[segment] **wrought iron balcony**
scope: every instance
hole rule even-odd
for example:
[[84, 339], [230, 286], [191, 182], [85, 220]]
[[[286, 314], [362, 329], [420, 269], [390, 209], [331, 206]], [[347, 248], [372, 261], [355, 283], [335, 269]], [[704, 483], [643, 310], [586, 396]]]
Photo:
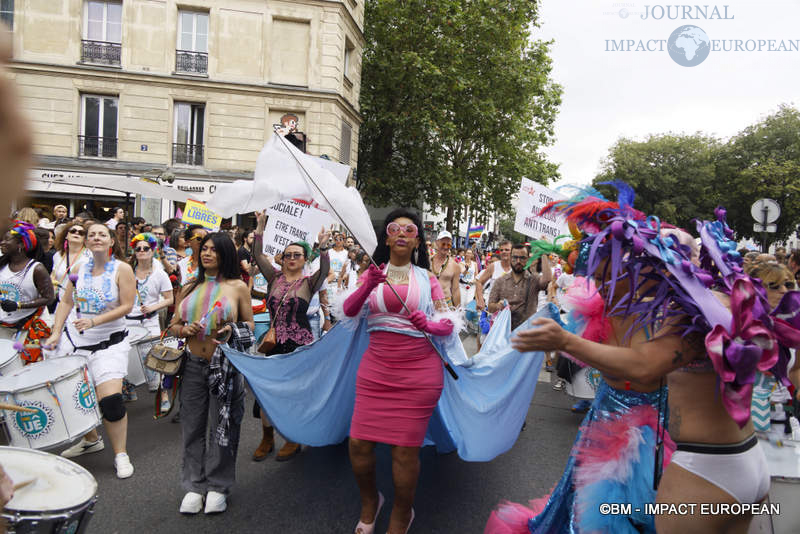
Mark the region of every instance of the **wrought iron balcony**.
[[180, 50], [176, 50], [176, 72], [182, 73], [199, 74], [207, 74], [208, 70], [208, 53]]
[[117, 150], [118, 138], [90, 136], [78, 136], [79, 146], [79, 156], [107, 158], [117, 158]]
[[172, 160], [173, 164], [181, 164], [195, 166], [203, 166], [203, 145], [198, 145], [173, 143]]
[[82, 48], [81, 59], [83, 62], [96, 64], [113, 65], [117, 66], [121, 64], [121, 44], [117, 43], [98, 41], [86, 40], [82, 40]]

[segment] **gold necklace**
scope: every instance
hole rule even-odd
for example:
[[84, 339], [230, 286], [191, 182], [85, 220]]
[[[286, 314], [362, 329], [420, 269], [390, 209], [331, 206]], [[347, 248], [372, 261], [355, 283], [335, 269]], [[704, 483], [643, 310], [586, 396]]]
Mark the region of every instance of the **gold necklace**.
[[445, 260], [440, 269], [438, 273], [435, 272], [435, 268], [433, 271], [435, 276], [438, 278], [442, 273], [447, 266], [449, 262], [450, 256], [448, 255]]

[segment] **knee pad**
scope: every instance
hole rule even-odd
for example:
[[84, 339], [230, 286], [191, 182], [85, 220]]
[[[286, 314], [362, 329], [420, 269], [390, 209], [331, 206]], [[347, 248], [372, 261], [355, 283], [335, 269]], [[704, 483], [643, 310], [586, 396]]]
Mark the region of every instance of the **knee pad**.
[[121, 393], [117, 393], [109, 396], [105, 397], [99, 401], [99, 405], [102, 416], [109, 422], [114, 422], [122, 419], [126, 414], [126, 409], [124, 403], [123, 397]]

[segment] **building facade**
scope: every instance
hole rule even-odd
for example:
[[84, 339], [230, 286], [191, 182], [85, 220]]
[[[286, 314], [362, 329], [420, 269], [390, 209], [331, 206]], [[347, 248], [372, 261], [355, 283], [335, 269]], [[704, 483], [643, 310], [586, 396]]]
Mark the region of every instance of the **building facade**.
[[[36, 159], [27, 204], [45, 209], [67, 201], [71, 215], [87, 207], [102, 219], [113, 205], [126, 205], [126, 193], [85, 189], [47, 182], [49, 178], [91, 176], [174, 177], [174, 186], [202, 201], [207, 199], [220, 182], [251, 178], [258, 153], [284, 115], [290, 113], [298, 117], [298, 130], [306, 134], [306, 152], [356, 166], [360, 116], [358, 106], [363, 38], [364, 0], [53, 0], [2, 0], [2, 18], [12, 26], [14, 54], [9, 71], [16, 81], [24, 110], [33, 124]], [[138, 198], [134, 210], [153, 223], [173, 216], [180, 207], [167, 200]]]

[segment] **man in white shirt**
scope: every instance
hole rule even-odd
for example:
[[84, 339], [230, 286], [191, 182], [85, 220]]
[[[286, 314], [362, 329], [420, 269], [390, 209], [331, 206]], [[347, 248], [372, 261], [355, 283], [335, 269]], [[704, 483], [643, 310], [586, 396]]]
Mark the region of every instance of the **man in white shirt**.
[[108, 220], [105, 224], [112, 230], [116, 230], [117, 225], [119, 222], [124, 220], [125, 216], [125, 212], [120, 206], [114, 209], [112, 218]]

